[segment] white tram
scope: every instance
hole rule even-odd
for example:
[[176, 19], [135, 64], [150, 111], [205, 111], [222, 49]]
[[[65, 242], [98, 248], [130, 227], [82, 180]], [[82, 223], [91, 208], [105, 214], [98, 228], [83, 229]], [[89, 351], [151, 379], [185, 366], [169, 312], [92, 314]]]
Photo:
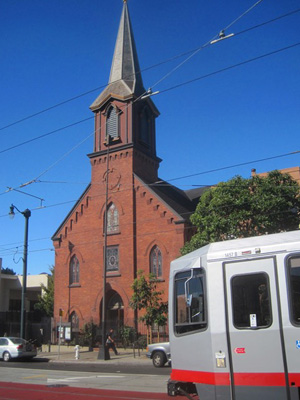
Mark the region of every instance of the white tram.
[[168, 385], [168, 395], [184, 394], [193, 399], [191, 393], [196, 393], [201, 400], [300, 400], [300, 231], [291, 232], [213, 243], [175, 260], [171, 264], [169, 294], [169, 328], [172, 364], [171, 380]]

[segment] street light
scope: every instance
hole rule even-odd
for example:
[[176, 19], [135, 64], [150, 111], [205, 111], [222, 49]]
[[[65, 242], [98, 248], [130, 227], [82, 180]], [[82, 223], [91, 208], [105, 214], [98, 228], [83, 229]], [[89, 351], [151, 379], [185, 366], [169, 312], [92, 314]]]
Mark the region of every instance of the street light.
[[108, 209], [108, 193], [109, 187], [108, 183], [109, 179], [109, 154], [110, 136], [108, 133], [106, 136], [107, 155], [106, 166], [106, 184], [105, 197], [104, 232], [104, 246], [103, 253], [104, 251], [103, 270], [103, 287], [102, 310], [102, 322], [101, 320], [102, 328], [102, 346], [99, 347], [98, 359], [106, 360], [110, 360], [109, 350], [106, 345], [106, 314], [107, 316], [106, 307], [106, 283], [107, 261], [107, 238], [108, 212], [107, 207]]
[[11, 219], [13, 219], [15, 215], [14, 209], [24, 216], [25, 220], [24, 246], [23, 259], [23, 282], [22, 287], [21, 308], [20, 331], [20, 337], [26, 339], [25, 324], [26, 311], [25, 308], [25, 301], [27, 281], [27, 266], [28, 244], [28, 225], [29, 219], [31, 215], [31, 210], [27, 209], [22, 212], [17, 207], [12, 204], [10, 207], [10, 210], [9, 215]]

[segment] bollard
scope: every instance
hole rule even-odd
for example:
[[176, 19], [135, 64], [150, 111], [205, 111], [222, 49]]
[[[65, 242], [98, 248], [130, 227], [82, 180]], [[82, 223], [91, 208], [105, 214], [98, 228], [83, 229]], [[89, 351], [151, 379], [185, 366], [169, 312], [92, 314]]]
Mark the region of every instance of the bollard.
[[51, 350], [51, 341], [48, 341], [48, 351], [50, 354]]
[[77, 345], [74, 347], [75, 351], [75, 358], [77, 361], [80, 357], [80, 347], [81, 346]]

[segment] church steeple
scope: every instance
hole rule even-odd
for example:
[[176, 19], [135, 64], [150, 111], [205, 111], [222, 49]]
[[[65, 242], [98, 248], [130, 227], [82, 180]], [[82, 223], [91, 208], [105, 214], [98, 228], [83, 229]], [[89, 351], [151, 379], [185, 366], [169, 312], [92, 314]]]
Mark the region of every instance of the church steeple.
[[108, 85], [104, 91], [97, 98], [90, 107], [93, 111], [99, 107], [106, 100], [108, 96], [117, 96], [118, 98], [127, 99], [134, 96], [137, 97], [145, 92], [144, 86], [142, 80], [138, 58], [134, 39], [131, 24], [127, 3], [127, 1], [124, 1], [122, 13], [117, 37]]
[[110, 154], [115, 153], [121, 154], [125, 150], [128, 155], [129, 148], [132, 152], [133, 172], [150, 181], [156, 181], [159, 164], [161, 160], [156, 156], [156, 143], [155, 120], [159, 113], [151, 98], [140, 99], [141, 95], [146, 92], [143, 85], [137, 53], [130, 20], [127, 2], [123, 0], [123, 8], [116, 42], [108, 85], [90, 107], [95, 115], [95, 132], [93, 153], [89, 154], [90, 159], [95, 163], [95, 159], [107, 153], [108, 144]]

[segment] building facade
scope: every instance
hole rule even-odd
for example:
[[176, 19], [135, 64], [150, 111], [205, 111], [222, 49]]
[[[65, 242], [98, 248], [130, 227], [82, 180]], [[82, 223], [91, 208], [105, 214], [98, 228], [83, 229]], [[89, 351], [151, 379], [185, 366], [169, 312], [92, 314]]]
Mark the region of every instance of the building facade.
[[191, 236], [191, 228], [188, 221], [196, 203], [193, 197], [199, 197], [199, 193], [191, 191], [186, 193], [159, 178], [158, 171], [161, 160], [156, 153], [156, 136], [155, 121], [159, 113], [150, 96], [144, 97], [146, 93], [142, 79], [127, 5], [124, 1], [108, 85], [90, 107], [95, 117], [94, 145], [92, 153], [88, 155], [91, 165], [91, 182], [52, 237], [55, 249], [55, 293], [54, 316], [58, 322], [61, 308], [63, 323], [71, 322], [72, 332], [76, 333], [86, 324], [92, 322], [98, 326], [101, 320], [104, 280], [103, 274], [106, 254], [105, 300], [108, 324], [115, 328], [125, 325], [133, 326], [138, 317], [130, 307], [132, 292], [131, 286], [140, 269], [147, 275], [152, 272], [158, 280], [158, 289], [164, 291], [164, 300], [167, 300], [170, 261], [180, 255], [180, 249]]
[[[27, 339], [35, 340], [40, 343], [50, 340], [51, 334], [51, 322], [50, 318], [44, 318], [38, 310], [35, 310], [35, 304], [39, 302], [39, 298], [44, 294], [43, 288], [48, 288], [48, 274], [44, 273], [37, 275], [28, 275], [26, 281], [25, 308], [25, 335]], [[23, 282], [23, 275], [15, 275], [5, 274], [0, 272], [0, 336], [6, 335], [9, 336], [20, 336], [21, 301]]]

